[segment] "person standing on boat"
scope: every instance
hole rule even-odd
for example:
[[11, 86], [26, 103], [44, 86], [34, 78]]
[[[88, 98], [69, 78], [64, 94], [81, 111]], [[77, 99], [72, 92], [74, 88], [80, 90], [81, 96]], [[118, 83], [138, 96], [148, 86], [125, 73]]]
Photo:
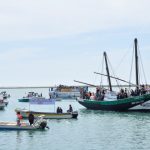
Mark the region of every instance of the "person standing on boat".
[[21, 119], [23, 119], [22, 114], [21, 116], [20, 112], [17, 112], [17, 125], [20, 126], [21, 124]]
[[31, 126], [34, 122], [34, 116], [31, 112], [28, 117], [28, 119]]

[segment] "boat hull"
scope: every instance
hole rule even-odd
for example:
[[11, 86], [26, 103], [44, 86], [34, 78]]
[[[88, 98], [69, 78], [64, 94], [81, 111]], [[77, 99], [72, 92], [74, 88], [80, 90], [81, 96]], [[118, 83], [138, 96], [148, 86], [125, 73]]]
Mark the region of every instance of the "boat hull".
[[33, 114], [35, 118], [42, 115], [45, 116], [42, 118], [47, 119], [66, 119], [77, 118], [78, 114], [78, 112], [66, 113], [57, 113], [43, 112], [39, 112], [31, 111], [23, 109], [17, 109], [14, 111], [19, 112], [20, 112], [23, 117], [24, 118], [28, 118], [30, 112], [31, 113]]
[[150, 100], [141, 104], [130, 108], [129, 111], [135, 111], [146, 112], [150, 112]]
[[6, 122], [0, 122], [0, 130], [39, 130], [42, 128], [37, 128], [33, 126], [31, 126], [25, 123], [20, 126], [18, 126], [14, 121], [13, 123], [11, 122], [12, 123]]
[[23, 99], [18, 99], [19, 102], [29, 102], [29, 98], [21, 98]]
[[2, 103], [0, 103], [0, 110], [4, 110], [5, 106], [6, 106], [4, 102]]
[[150, 98], [150, 94], [146, 94], [144, 95], [133, 97], [122, 99], [111, 101], [104, 101], [88, 100], [78, 100], [79, 103], [88, 109], [99, 110], [103, 110], [118, 111], [125, 111], [129, 109], [130, 108], [143, 103], [149, 100]]

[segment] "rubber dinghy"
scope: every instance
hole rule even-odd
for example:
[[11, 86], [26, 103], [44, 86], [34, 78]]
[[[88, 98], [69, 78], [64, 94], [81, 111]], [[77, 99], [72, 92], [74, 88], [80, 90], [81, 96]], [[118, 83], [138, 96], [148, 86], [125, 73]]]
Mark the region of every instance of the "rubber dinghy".
[[39, 116], [35, 121], [33, 125], [29, 125], [29, 123], [24, 123], [26, 122], [21, 123], [21, 125], [17, 125], [17, 123], [15, 122], [0, 122], [0, 130], [42, 130], [46, 128], [47, 127], [48, 129], [47, 124], [47, 122], [44, 118], [43, 120], [43, 116]]

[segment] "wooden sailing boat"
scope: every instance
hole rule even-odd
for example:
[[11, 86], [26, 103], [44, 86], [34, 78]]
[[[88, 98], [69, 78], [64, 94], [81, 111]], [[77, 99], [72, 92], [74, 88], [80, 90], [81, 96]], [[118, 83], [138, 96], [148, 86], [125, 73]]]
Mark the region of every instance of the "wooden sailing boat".
[[[125, 111], [129, 109], [130, 108], [143, 103], [149, 100], [150, 100], [150, 94], [146, 94], [142, 95], [134, 96], [130, 97], [121, 99], [109, 100], [110, 101], [100, 100], [101, 101], [94, 99], [95, 100], [83, 99], [79, 99], [78, 102], [82, 105], [86, 107], [88, 109], [99, 110], [103, 110], [120, 111]], [[136, 47], [138, 46], [135, 46], [135, 54], [136, 64], [135, 69], [136, 67], [136, 84], [137, 90], [139, 87], [138, 70], [138, 62], [137, 49]], [[110, 92], [112, 92], [112, 88], [110, 76], [109, 71], [107, 60], [107, 56], [105, 51], [104, 53], [105, 60], [106, 66], [106, 70], [109, 84], [109, 88]], [[135, 39], [135, 45], [137, 45], [137, 39]]]

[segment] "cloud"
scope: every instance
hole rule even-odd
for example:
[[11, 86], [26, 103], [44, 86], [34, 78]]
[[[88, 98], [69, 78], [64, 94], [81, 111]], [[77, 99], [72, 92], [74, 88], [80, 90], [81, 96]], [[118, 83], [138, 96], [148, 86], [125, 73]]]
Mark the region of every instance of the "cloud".
[[[133, 38], [138, 35], [144, 39], [146, 34], [147, 43], [146, 46], [149, 45], [149, 30], [150, 23], [149, 16], [150, 12], [149, 8], [150, 2], [146, 0], [133, 1], [125, 0], [57, 0], [53, 1], [47, 0], [6, 0], [0, 3], [0, 48], [1, 80], [2, 85], [44, 85], [67, 84], [75, 84], [72, 80], [83, 80], [90, 83], [94, 80], [94, 71], [100, 71], [102, 55], [102, 50], [108, 50], [108, 56], [110, 56], [110, 60], [116, 71], [118, 76], [128, 80], [129, 72], [124, 69], [129, 70], [129, 59], [127, 59], [123, 62], [120, 60], [125, 52], [130, 47], [132, 52]], [[149, 65], [149, 47], [142, 46], [145, 63]], [[126, 63], [121, 70], [121, 65], [125, 62]], [[120, 63], [120, 68], [115, 67]], [[144, 68], [148, 70], [148, 65]], [[99, 85], [99, 76], [97, 82]]]
[[150, 23], [150, 19], [147, 19], [150, 12], [149, 9], [150, 2], [146, 0], [141, 0], [137, 2], [136, 0], [128, 1], [130, 0], [92, 0], [94, 1], [88, 0], [81, 0], [83, 1], [78, 0], [74, 1], [75, 0], [58, 0], [54, 1], [44, 0], [25, 0], [21, 1], [17, 0], [8, 0], [1, 2], [0, 11], [0, 21], [1, 19], [0, 28], [0, 40], [18, 40], [23, 39], [21, 40], [37, 38], [58, 37], [67, 35], [78, 34], [86, 32], [100, 31], [125, 27], [143, 26], [148, 27]]

